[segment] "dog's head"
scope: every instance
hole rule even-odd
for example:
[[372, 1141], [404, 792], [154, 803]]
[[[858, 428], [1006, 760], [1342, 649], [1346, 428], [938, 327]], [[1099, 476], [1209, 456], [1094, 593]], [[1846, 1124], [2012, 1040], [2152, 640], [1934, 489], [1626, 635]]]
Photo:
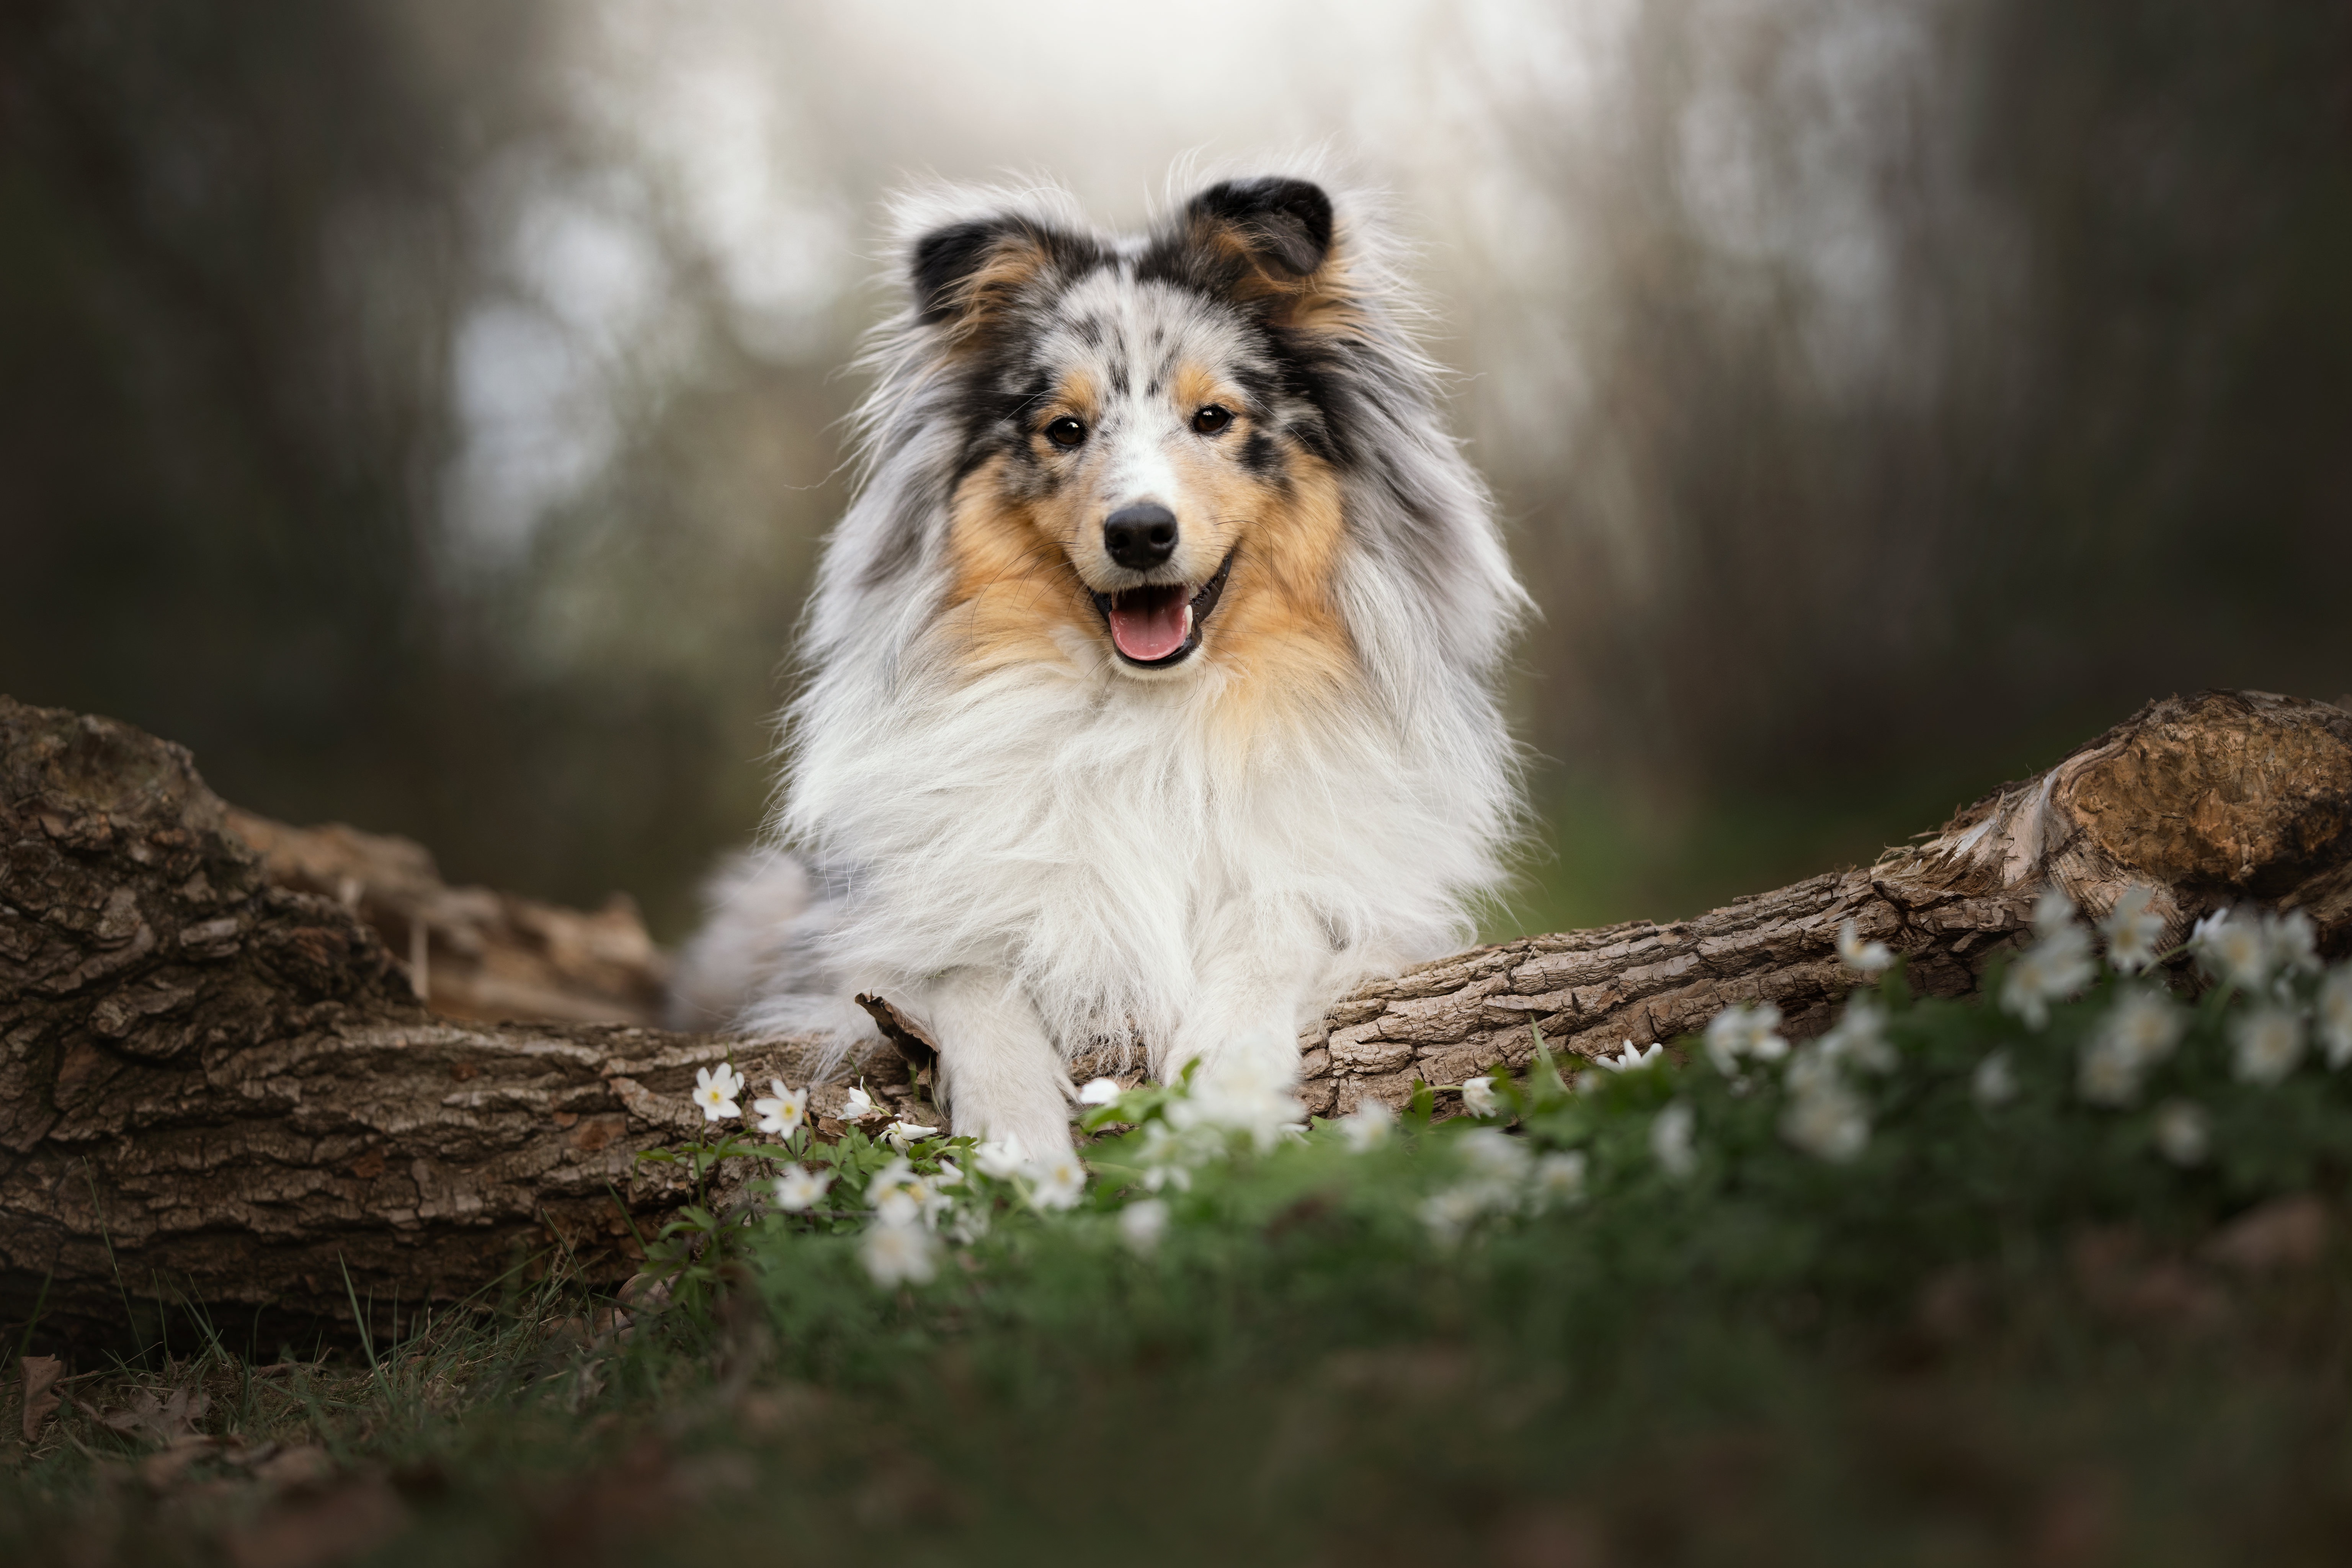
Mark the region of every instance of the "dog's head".
[[1361, 308], [1350, 287], [1347, 240], [1326, 192], [1303, 179], [1268, 178], [1213, 184], [1141, 240], [1112, 240], [1023, 211], [967, 218], [921, 233], [908, 258], [927, 373], [958, 425], [947, 536], [947, 618], [982, 667], [1068, 653], [1072, 639], [1092, 639], [1119, 670], [1141, 679], [1180, 679], [1210, 661], [1261, 666], [1273, 658], [1337, 670], [1349, 656], [1331, 594], [1345, 535], [1340, 479], [1348, 431], [1336, 390]]

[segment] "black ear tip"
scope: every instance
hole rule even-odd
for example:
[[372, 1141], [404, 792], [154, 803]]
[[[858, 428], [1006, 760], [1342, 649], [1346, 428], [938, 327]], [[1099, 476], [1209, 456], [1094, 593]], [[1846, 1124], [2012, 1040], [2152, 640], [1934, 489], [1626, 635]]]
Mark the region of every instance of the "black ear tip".
[[1265, 176], [1222, 182], [1195, 196], [1192, 205], [1194, 212], [1226, 221], [1287, 224], [1305, 240], [1311, 256], [1286, 255], [1285, 260], [1306, 260], [1298, 271], [1311, 270], [1329, 249], [1333, 234], [1333, 205], [1328, 194], [1315, 182], [1286, 176]]
[[909, 278], [919, 311], [926, 321], [938, 321], [954, 311], [947, 298], [955, 286], [975, 272], [994, 241], [1005, 231], [1002, 222], [978, 220], [950, 224], [923, 236], [914, 246], [910, 260]]

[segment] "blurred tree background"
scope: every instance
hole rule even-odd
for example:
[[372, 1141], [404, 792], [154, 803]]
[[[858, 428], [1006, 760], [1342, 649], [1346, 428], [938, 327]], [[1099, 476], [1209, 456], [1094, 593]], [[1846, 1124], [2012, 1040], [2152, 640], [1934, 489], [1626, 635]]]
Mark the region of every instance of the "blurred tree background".
[[1543, 618], [1526, 644], [1515, 696], [1544, 826], [1507, 928], [1684, 912], [1875, 849], [2168, 690], [2240, 684], [2330, 698], [2352, 676], [2352, 11], [2329, 0], [1502, 0], [1475, 8], [1400, 0], [1174, 17], [1056, 2], [1006, 18], [929, 0], [859, 6], [649, 0], [21, 0], [0, 14], [0, 690], [116, 715], [189, 744], [229, 798], [292, 821], [340, 819], [425, 840], [450, 875], [584, 904], [626, 888], [674, 940], [708, 859], [758, 822], [785, 651], [815, 547], [844, 500], [839, 420], [861, 387], [842, 367], [889, 291], [868, 281], [879, 201], [908, 177], [1053, 174], [1110, 221], [1139, 220], [1171, 162], [1323, 143], [1396, 199], [1458, 384], [1457, 423], [1497, 489]]

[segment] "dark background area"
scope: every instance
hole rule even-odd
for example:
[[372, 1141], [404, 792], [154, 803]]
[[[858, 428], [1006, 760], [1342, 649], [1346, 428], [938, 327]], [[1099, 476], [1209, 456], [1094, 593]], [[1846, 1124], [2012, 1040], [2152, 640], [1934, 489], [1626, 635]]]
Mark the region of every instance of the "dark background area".
[[[1651, 0], [1580, 31], [1541, 6], [1475, 26], [1399, 5], [1353, 52], [1286, 22], [1250, 137], [1328, 140], [1397, 196], [1459, 385], [1460, 425], [1501, 496], [1517, 555], [1542, 607], [1513, 690], [1541, 817], [1524, 893], [1497, 930], [1683, 912], [1877, 849], [2168, 691], [2241, 685], [2331, 698], [2352, 685], [2352, 11], [2335, 4], [1976, 0], [1888, 5]], [[949, 91], [905, 38], [865, 37], [812, 7], [735, 8], [740, 36], [646, 8], [499, 3], [83, 3], [0, 12], [0, 690], [120, 717], [187, 744], [229, 799], [293, 821], [340, 819], [425, 840], [450, 876], [586, 904], [625, 888], [675, 940], [708, 859], [757, 824], [782, 662], [816, 543], [843, 501], [839, 420], [861, 387], [842, 367], [885, 295], [861, 287], [883, 193], [911, 173], [984, 174], [1011, 162], [1066, 174], [1111, 218], [1179, 153], [1235, 128], [1186, 109], [1183, 56], [1159, 108], [1076, 149], [1087, 103], [1050, 59], [1016, 115], [1000, 82]], [[1106, 65], [1136, 58], [1126, 35], [1099, 40]]]

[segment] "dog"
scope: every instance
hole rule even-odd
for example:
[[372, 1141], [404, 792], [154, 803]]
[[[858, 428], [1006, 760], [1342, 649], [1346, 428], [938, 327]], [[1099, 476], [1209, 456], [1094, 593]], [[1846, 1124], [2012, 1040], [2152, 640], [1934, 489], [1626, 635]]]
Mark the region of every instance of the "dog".
[[1295, 1085], [1302, 1036], [1348, 988], [1467, 944], [1476, 908], [1499, 889], [1520, 813], [1517, 756], [1496, 702], [1497, 670], [1526, 609], [1485, 488], [1440, 420], [1437, 370], [1416, 343], [1391, 242], [1365, 199], [1339, 205], [1317, 180], [1276, 175], [1212, 183], [1138, 236], [1097, 232], [1060, 191], [943, 191], [900, 205], [897, 256], [907, 303], [872, 341], [855, 500], [827, 543], [800, 635], [801, 689], [782, 721], [783, 782], [767, 842], [715, 880], [710, 921], [681, 957], [677, 1020], [824, 1034], [845, 1052], [873, 1030], [850, 996], [883, 994], [940, 1043], [940, 1093], [956, 1131], [1045, 1152], [1071, 1146], [1069, 1058], [1110, 1045], [1140, 1051], [1163, 1080], [1189, 1065]]

